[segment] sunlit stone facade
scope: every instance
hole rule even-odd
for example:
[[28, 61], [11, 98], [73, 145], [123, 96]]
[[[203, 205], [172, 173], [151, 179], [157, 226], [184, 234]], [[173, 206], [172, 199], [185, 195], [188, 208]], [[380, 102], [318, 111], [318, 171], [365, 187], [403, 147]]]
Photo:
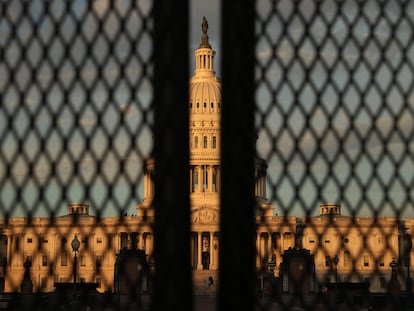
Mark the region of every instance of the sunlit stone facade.
[[[70, 243], [76, 235], [81, 242], [78, 257], [77, 281], [86, 282], [97, 282], [99, 292], [113, 291], [115, 260], [121, 249], [145, 249], [148, 260], [152, 260], [153, 239], [151, 226], [154, 214], [151, 204], [154, 193], [153, 177], [155, 168], [153, 160], [149, 159], [145, 164], [143, 201], [137, 204], [137, 216], [111, 217], [98, 219], [89, 214], [89, 205], [73, 203], [68, 206], [68, 215], [54, 219], [44, 218], [13, 218], [1, 223], [2, 234], [0, 238], [0, 283], [6, 292], [19, 290], [23, 278], [25, 261], [31, 261], [31, 276], [35, 291], [53, 291], [55, 282], [67, 282], [73, 280], [73, 254]], [[270, 266], [274, 264], [274, 275], [277, 276], [283, 253], [288, 249], [303, 248], [308, 249], [314, 257], [319, 291], [325, 281], [333, 281], [337, 276], [340, 281], [369, 281], [373, 292], [385, 291], [390, 277], [390, 261], [395, 260], [400, 263], [399, 275], [403, 289], [405, 278], [412, 267], [411, 249], [407, 252], [407, 244], [414, 232], [414, 220], [399, 222], [394, 218], [354, 218], [343, 216], [340, 204], [321, 204], [319, 216], [303, 218], [292, 216], [276, 216], [277, 209], [266, 201], [266, 162], [258, 157], [255, 163], [256, 184], [255, 189], [257, 202], [256, 217], [257, 230], [256, 240], [258, 276], [268, 273]], [[191, 201], [191, 261], [196, 291], [214, 291], [218, 282], [219, 221], [220, 169], [220, 111], [222, 106], [221, 85], [214, 72], [214, 60], [215, 52], [210, 45], [207, 33], [207, 23], [203, 20], [201, 44], [195, 52], [195, 72], [190, 81], [190, 90], [188, 107], [190, 116], [189, 133], [190, 148], [189, 181]], [[214, 280], [213, 284], [207, 283], [210, 278]], [[334, 263], [335, 256], [339, 261]]]

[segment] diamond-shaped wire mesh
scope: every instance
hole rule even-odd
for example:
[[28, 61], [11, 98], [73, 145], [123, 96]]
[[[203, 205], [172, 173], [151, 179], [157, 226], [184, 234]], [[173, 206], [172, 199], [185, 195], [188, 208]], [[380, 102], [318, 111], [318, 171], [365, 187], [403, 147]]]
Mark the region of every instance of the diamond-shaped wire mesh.
[[100, 1], [75, 3], [32, 1], [28, 6], [23, 2], [13, 1], [3, 4], [2, 33], [2, 58], [1, 155], [2, 177], [2, 212], [8, 217], [35, 215], [43, 212], [49, 215], [60, 215], [63, 211], [58, 210], [68, 202], [91, 200], [95, 214], [129, 212], [126, 207], [139, 201], [138, 186], [142, 175], [138, 163], [148, 156], [151, 146], [151, 65], [149, 61], [151, 53], [150, 21], [147, 16], [151, 6], [142, 2], [112, 2]]
[[[257, 224], [256, 264], [259, 268], [258, 289], [260, 296], [268, 296], [259, 307], [288, 309], [299, 306], [311, 309], [344, 305], [351, 308], [402, 304], [408, 308], [411, 304], [411, 237], [414, 233], [413, 210], [413, 178], [414, 158], [412, 144], [414, 111], [413, 96], [413, 39], [414, 5], [412, 1], [317, 1], [257, 0], [256, 5], [256, 130], [258, 135], [257, 194], [263, 212]], [[0, 207], [2, 234], [0, 238], [0, 289], [6, 292], [32, 290], [46, 293], [58, 283], [71, 283], [74, 276], [82, 283], [97, 284], [99, 291], [109, 293], [90, 304], [111, 305], [109, 292], [125, 287], [135, 294], [148, 291], [132, 281], [138, 277], [128, 272], [148, 270], [151, 263], [151, 225], [144, 214], [136, 216], [134, 208], [146, 197], [140, 197], [145, 170], [152, 170], [151, 162], [143, 161], [151, 155], [153, 130], [152, 3], [148, 1], [6, 1], [1, 4], [0, 35]], [[53, 308], [58, 304], [70, 303], [62, 286], [62, 297], [48, 304]], [[117, 282], [114, 275], [107, 276], [121, 260], [123, 269], [114, 272], [125, 278]], [[142, 302], [127, 296], [123, 302], [132, 307]], [[136, 249], [144, 249], [148, 256], [145, 260], [136, 253]], [[37, 307], [45, 304], [45, 296], [37, 296]], [[80, 248], [74, 252], [72, 242], [79, 238]], [[99, 298], [74, 296], [73, 301]]]
[[[278, 301], [285, 309], [297, 305], [313, 306], [321, 304], [335, 308], [341, 305], [354, 308], [375, 306], [380, 308], [394, 281], [390, 263], [395, 262], [401, 292], [411, 299], [411, 237], [414, 231], [413, 212], [414, 154], [413, 149], [414, 91], [414, 46], [413, 41], [414, 3], [410, 1], [276, 1], [257, 0], [256, 5], [256, 128], [258, 134], [258, 155], [266, 160], [268, 165], [267, 175], [268, 199], [274, 205], [277, 216], [264, 220], [263, 244], [271, 240], [271, 247], [259, 244], [258, 253], [264, 260], [263, 269], [267, 270], [273, 252], [276, 256], [276, 291], [282, 294]], [[304, 274], [291, 272], [300, 249], [310, 250], [310, 255], [300, 255], [316, 265]], [[295, 241], [283, 245], [283, 235], [288, 231], [295, 232]], [[293, 217], [297, 217], [288, 229], [279, 229]], [[368, 285], [371, 296], [362, 290], [364, 283]], [[343, 295], [330, 294], [339, 286]], [[316, 294], [313, 301], [304, 289], [307, 285], [307, 291]], [[397, 301], [412, 306], [411, 300]], [[379, 295], [375, 303], [367, 298]], [[357, 283], [360, 291], [349, 289]], [[289, 247], [293, 248], [292, 254], [284, 252]]]
[[[153, 113], [152, 34], [152, 1], [34, 1], [3, 1], [0, 6], [0, 209], [2, 235], [1, 252], [2, 261], [1, 280], [2, 293], [29, 290], [35, 292], [48, 292], [55, 287], [55, 283], [71, 283], [74, 275], [80, 283], [95, 284], [100, 293], [120, 290], [114, 282], [114, 260], [128, 262], [130, 256], [135, 256], [135, 272], [137, 263], [143, 270], [151, 256], [150, 224], [137, 215], [136, 206], [141, 203], [145, 161], [152, 150]], [[146, 248], [149, 257], [145, 259], [127, 252]], [[66, 295], [59, 301], [50, 301], [51, 308], [67, 304]], [[70, 242], [76, 237], [80, 240], [80, 250], [74, 252]], [[126, 277], [122, 280], [130, 287], [136, 286]], [[92, 297], [77, 297], [91, 303]], [[38, 304], [45, 307], [43, 297]], [[111, 303], [103, 299], [100, 303]]]

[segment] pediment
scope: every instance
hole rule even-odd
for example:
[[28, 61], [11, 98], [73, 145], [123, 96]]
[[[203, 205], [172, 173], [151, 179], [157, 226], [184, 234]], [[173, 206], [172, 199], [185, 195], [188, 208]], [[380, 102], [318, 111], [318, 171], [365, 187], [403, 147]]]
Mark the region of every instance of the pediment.
[[191, 219], [193, 224], [218, 224], [219, 222], [219, 210], [211, 207], [203, 206], [193, 210], [191, 214]]

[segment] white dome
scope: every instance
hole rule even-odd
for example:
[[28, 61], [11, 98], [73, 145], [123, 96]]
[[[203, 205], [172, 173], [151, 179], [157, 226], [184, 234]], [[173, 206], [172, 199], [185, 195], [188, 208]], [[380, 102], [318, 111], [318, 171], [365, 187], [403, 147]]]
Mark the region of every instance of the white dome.
[[205, 102], [209, 109], [212, 102], [215, 106], [219, 103], [221, 103], [221, 86], [219, 82], [215, 79], [213, 79], [217, 81], [190, 82], [190, 89], [189, 100], [192, 104], [195, 109], [198, 102], [201, 109], [204, 105]]

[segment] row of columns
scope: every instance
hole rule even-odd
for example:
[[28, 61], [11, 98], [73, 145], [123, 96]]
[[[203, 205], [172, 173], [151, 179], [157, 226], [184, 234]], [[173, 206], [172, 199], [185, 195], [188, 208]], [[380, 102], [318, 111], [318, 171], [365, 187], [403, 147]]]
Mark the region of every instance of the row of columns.
[[191, 191], [192, 193], [213, 192], [218, 192], [219, 188], [220, 173], [218, 165], [198, 165], [196, 166], [191, 166], [190, 171], [190, 179]]
[[144, 232], [140, 233], [136, 232], [129, 233], [129, 234], [125, 232], [121, 232], [119, 236], [120, 242], [119, 240], [120, 249], [126, 248], [129, 249], [137, 249], [144, 250], [147, 255], [152, 256], [153, 247], [153, 243], [152, 234], [149, 232]]
[[211, 51], [213, 50], [207, 49], [206, 48], [205, 52], [200, 53], [200, 51], [196, 57], [196, 69], [202, 69], [213, 70], [213, 60], [214, 52]]
[[[219, 188], [220, 172], [218, 165], [198, 165], [196, 166], [191, 166], [190, 171], [190, 178], [191, 192], [195, 193], [208, 192], [218, 192]], [[154, 193], [154, 189], [153, 172], [150, 172], [144, 175], [144, 198], [149, 198], [153, 197]]]
[[191, 260], [193, 269], [198, 270], [214, 270], [218, 269], [218, 261], [219, 241], [217, 232], [213, 231], [206, 232], [205, 230], [201, 232], [193, 232], [191, 239]]
[[274, 253], [279, 263], [284, 250], [294, 247], [294, 234], [291, 232], [284, 232], [283, 234], [277, 233], [273, 233], [263, 232], [257, 234], [256, 241], [256, 266], [260, 267], [268, 263]]
[[256, 173], [255, 193], [256, 196], [265, 198], [266, 196], [266, 177], [264, 174], [258, 175], [260, 174]]
[[152, 171], [150, 171], [145, 174], [144, 175], [144, 198], [152, 198], [154, 195], [154, 172]]

